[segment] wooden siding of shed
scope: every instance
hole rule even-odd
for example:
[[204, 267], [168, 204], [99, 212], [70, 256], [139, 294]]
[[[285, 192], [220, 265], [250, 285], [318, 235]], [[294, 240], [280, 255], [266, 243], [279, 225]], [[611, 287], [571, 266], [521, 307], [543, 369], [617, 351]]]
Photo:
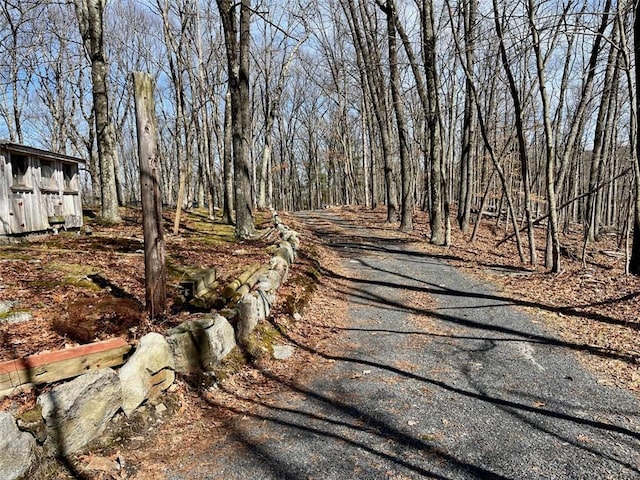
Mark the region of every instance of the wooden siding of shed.
[[9, 194], [10, 190], [7, 178], [8, 170], [7, 164], [8, 160], [6, 153], [0, 150], [0, 235], [7, 235], [11, 233], [11, 227], [9, 223]]
[[49, 187], [41, 191], [42, 183], [40, 160], [32, 155], [25, 155], [28, 159], [28, 167], [27, 174], [28, 184], [26, 188], [12, 188], [12, 168], [10, 160], [10, 154], [6, 151], [1, 151], [0, 159], [0, 235], [10, 235], [49, 230], [62, 225], [53, 225], [49, 222], [49, 218], [60, 217], [64, 218], [64, 227], [69, 228], [82, 226], [82, 205], [79, 191], [69, 192], [63, 191], [63, 178], [62, 165], [61, 161], [55, 161], [54, 177], [56, 189]]

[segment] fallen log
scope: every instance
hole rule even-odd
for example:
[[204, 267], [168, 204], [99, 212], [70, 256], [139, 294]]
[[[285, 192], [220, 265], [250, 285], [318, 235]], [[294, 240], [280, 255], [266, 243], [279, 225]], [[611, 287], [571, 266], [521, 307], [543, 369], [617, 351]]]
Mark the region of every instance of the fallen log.
[[214, 305], [216, 308], [220, 308], [227, 304], [234, 296], [239, 288], [257, 271], [261, 268], [261, 263], [255, 263], [251, 265], [233, 280], [226, 285]]
[[237, 290], [231, 299], [232, 302], [236, 302], [244, 295], [250, 292], [257, 283], [262, 276], [266, 275], [269, 270], [269, 266], [263, 265], [250, 276]]

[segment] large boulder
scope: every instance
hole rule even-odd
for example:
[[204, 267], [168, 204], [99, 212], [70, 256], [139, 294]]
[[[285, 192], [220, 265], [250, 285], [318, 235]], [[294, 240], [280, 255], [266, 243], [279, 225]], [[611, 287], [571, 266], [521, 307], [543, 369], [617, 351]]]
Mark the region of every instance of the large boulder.
[[122, 388], [122, 405], [124, 413], [128, 416], [147, 399], [155, 397], [170, 386], [175, 379], [175, 361], [168, 341], [158, 333], [152, 332], [142, 337], [135, 352], [119, 372], [119, 376]]
[[36, 441], [30, 434], [19, 430], [13, 417], [9, 412], [0, 412], [0, 477], [4, 480], [12, 480], [21, 478], [26, 474], [34, 463], [36, 456]]
[[51, 391], [40, 396], [37, 401], [42, 408], [42, 415], [47, 428], [48, 438], [46, 444], [52, 447], [59, 454], [67, 455], [78, 451], [85, 447], [88, 443], [102, 433], [107, 423], [120, 408], [122, 396], [120, 383], [117, 373], [110, 368], [99, 370], [85, 374], [71, 381], [57, 386]]
[[236, 345], [234, 330], [228, 320], [220, 315], [215, 315], [187, 322], [186, 322], [168, 332], [168, 341], [174, 357], [176, 371], [183, 373], [188, 373], [200, 371], [209, 371], [219, 364], [222, 359], [227, 356]]

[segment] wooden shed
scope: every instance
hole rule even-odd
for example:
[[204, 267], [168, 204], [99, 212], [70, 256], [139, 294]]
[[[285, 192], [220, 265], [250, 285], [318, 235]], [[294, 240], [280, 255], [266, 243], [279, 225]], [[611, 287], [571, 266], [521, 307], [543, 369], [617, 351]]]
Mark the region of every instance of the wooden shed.
[[4, 237], [56, 230], [62, 228], [76, 228], [82, 226], [82, 205], [80, 192], [79, 167], [85, 161], [77, 158], [0, 140], [0, 237]]

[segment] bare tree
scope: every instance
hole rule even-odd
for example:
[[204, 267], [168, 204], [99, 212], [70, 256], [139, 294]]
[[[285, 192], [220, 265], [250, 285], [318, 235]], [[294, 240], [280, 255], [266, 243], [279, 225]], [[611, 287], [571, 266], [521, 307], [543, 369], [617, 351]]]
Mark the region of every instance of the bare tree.
[[[273, 145], [273, 133], [275, 121], [280, 114], [280, 106], [289, 71], [297, 53], [308, 37], [308, 31], [299, 31], [302, 16], [289, 3], [286, 14], [282, 13], [278, 22], [275, 18], [272, 10], [269, 17], [264, 19], [264, 27], [263, 36], [265, 44], [256, 61], [259, 75], [264, 82], [261, 98], [263, 113], [263, 133], [264, 141], [258, 178], [258, 187], [257, 206], [261, 209], [271, 206], [272, 199], [269, 195], [269, 186], [272, 167]], [[287, 25], [287, 31], [278, 25]]]
[[0, 5], [0, 66], [2, 73], [1, 77], [3, 85], [0, 89], [0, 116], [4, 118], [10, 140], [23, 143], [24, 139], [23, 117], [26, 104], [28, 103], [29, 89], [32, 82], [32, 69], [29, 64], [29, 59], [33, 54], [37, 37], [30, 31], [35, 23], [41, 10], [41, 1], [23, 2], [2, 1]]
[[524, 194], [524, 208], [528, 228], [529, 250], [530, 263], [535, 266], [537, 262], [534, 228], [532, 221], [531, 200], [531, 192], [529, 168], [529, 154], [523, 118], [524, 115], [522, 102], [515, 78], [511, 68], [503, 36], [503, 31], [500, 17], [498, 9], [497, 0], [493, 0], [495, 30], [498, 37], [501, 61], [508, 81], [509, 91], [513, 100], [515, 122], [520, 161], [521, 172], [521, 177]]
[[603, 197], [602, 190], [595, 188], [601, 181], [603, 167], [606, 157], [606, 146], [608, 133], [612, 131], [613, 101], [618, 94], [617, 89], [620, 69], [621, 55], [621, 49], [619, 48], [620, 24], [616, 21], [613, 26], [613, 30], [610, 38], [611, 42], [597, 117], [594, 134], [594, 139], [589, 178], [589, 191], [594, 192], [588, 196], [587, 203], [585, 237], [585, 251], [587, 242], [594, 242], [599, 235], [602, 221], [601, 214], [601, 206]]
[[528, 0], [527, 9], [528, 18], [535, 56], [539, 91], [543, 110], [542, 114], [544, 129], [544, 139], [546, 163], [546, 175], [547, 201], [549, 217], [548, 235], [549, 243], [547, 250], [547, 265], [553, 273], [561, 272], [559, 225], [556, 190], [556, 164], [554, 138], [552, 130], [550, 110], [550, 101], [548, 95], [544, 61], [536, 18], [536, 8], [532, 0]]
[[[631, 178], [624, 176], [629, 145], [635, 145], [635, 116], [630, 122], [632, 96], [622, 86], [631, 86], [631, 52], [625, 42], [629, 1], [507, 2], [445, 1], [448, 23], [431, 0], [332, 0], [307, 4], [302, 17], [299, 2], [282, 3], [221, 0], [211, 4], [195, 0], [144, 2], [120, 0], [104, 12], [104, 0], [75, 0], [67, 5], [32, 0], [0, 4], [0, 127], [2, 135], [34, 142], [89, 157], [88, 168], [97, 188], [112, 170], [98, 161], [97, 150], [104, 151], [105, 120], [112, 118], [121, 167], [112, 156], [117, 195], [123, 201], [140, 196], [135, 152], [132, 89], [126, 79], [131, 70], [155, 71], [158, 89], [159, 140], [162, 200], [182, 206], [207, 203], [212, 217], [215, 202], [221, 202], [225, 220], [231, 222], [235, 202], [239, 237], [246, 237], [253, 228], [253, 205], [295, 209], [347, 203], [374, 205], [385, 200], [388, 221], [409, 221], [412, 201], [427, 199], [434, 243], [448, 243], [449, 197], [457, 196], [459, 227], [465, 231], [473, 220], [472, 206], [481, 206], [474, 230], [490, 216], [504, 231], [504, 242], [526, 226], [529, 231], [529, 262], [536, 261], [532, 225], [550, 217], [550, 262], [561, 238], [580, 222], [597, 233], [598, 219], [614, 227], [626, 222]], [[81, 67], [82, 45], [94, 64], [92, 69]], [[35, 21], [48, 8], [50, 26]], [[94, 89], [96, 108], [89, 108], [89, 90]], [[93, 81], [102, 64], [102, 85]], [[79, 20], [80, 28], [70, 34], [68, 26]], [[249, 77], [250, 53], [256, 73]], [[314, 40], [300, 44], [308, 33]], [[483, 192], [482, 203], [473, 200]]]
[[171, 4], [166, 0], [157, 0], [157, 7], [162, 19], [163, 33], [167, 50], [167, 58], [172, 86], [174, 90], [175, 106], [175, 132], [174, 145], [179, 181], [173, 230], [174, 236], [179, 233], [181, 214], [185, 201], [187, 182], [192, 165], [192, 158], [191, 153], [192, 147], [190, 122], [187, 113], [187, 87], [184, 73], [187, 69], [186, 50], [186, 40], [188, 24], [191, 19], [184, 8], [178, 8], [178, 20], [179, 24], [178, 31], [174, 32], [171, 24], [170, 15]]
[[121, 221], [118, 209], [118, 202], [115, 175], [115, 158], [117, 154], [115, 133], [110, 111], [107, 85], [108, 71], [107, 63], [105, 58], [103, 22], [105, 5], [105, 0], [74, 0], [75, 9], [81, 37], [91, 64], [91, 74], [93, 98], [93, 108], [95, 116], [96, 136], [100, 166], [101, 208], [102, 218], [108, 222], [117, 223]]
[[[474, 115], [472, 86], [470, 78], [465, 78], [465, 90], [460, 167], [458, 206], [457, 216], [461, 232], [466, 233], [469, 227], [473, 197], [473, 172], [472, 149], [474, 142]], [[475, 62], [476, 21], [478, 4], [478, 0], [461, 1], [464, 19], [464, 61], [469, 69]]]
[[[495, 174], [497, 174], [502, 188], [502, 195], [506, 201], [509, 215], [513, 225], [517, 248], [520, 259], [524, 264], [525, 258], [519, 233], [515, 209], [509, 191], [507, 179], [504, 169], [500, 162], [502, 155], [496, 153], [493, 143], [491, 142], [489, 129], [476, 83], [473, 79], [469, 65], [464, 62], [461, 63], [466, 78], [470, 87], [474, 105], [476, 110], [477, 119], [482, 141], [485, 149], [493, 165], [493, 169], [487, 182], [486, 190], [472, 236], [472, 242], [476, 235], [478, 226], [483, 212], [487, 195]], [[460, 41], [455, 32], [452, 37], [457, 50], [459, 54], [463, 51]], [[450, 3], [446, 2], [450, 22], [453, 22], [453, 15]]]
[[249, 60], [251, 4], [250, 0], [241, 0], [240, 5], [228, 0], [217, 0], [224, 31], [227, 59], [232, 122], [233, 126], [233, 141], [236, 225], [235, 226], [236, 236], [241, 239], [250, 237], [254, 233], [255, 227], [252, 214], [250, 159], [251, 139], [251, 120], [249, 86]]
[[225, 97], [224, 112], [223, 150], [223, 221], [227, 224], [233, 224], [234, 197], [233, 192], [234, 185], [233, 182], [234, 175], [233, 152], [233, 124], [232, 119], [231, 96], [230, 90], [228, 89]]
[[[636, 151], [634, 166], [635, 178], [634, 215], [633, 238], [631, 256], [628, 269], [631, 274], [640, 275], [640, 163], [640, 136], [636, 133], [634, 147]], [[636, 125], [640, 125], [640, 3], [634, 1], [634, 18], [633, 27], [634, 49], [635, 71], [635, 105]]]
[[447, 233], [449, 226], [447, 193], [442, 151], [440, 104], [438, 94], [438, 80], [436, 50], [436, 37], [435, 32], [432, 0], [419, 0], [418, 5], [420, 16], [424, 65], [426, 76], [426, 86], [429, 109], [427, 116], [427, 124], [429, 132], [429, 148], [431, 163], [431, 208], [430, 212], [431, 242], [438, 245], [445, 245], [448, 237]]
[[396, 28], [398, 16], [394, 0], [387, 0], [383, 8], [387, 16], [387, 25], [390, 77], [393, 106], [396, 120], [401, 170], [401, 222], [400, 227], [401, 231], [408, 232], [413, 230], [413, 189], [414, 176], [409, 153], [408, 134], [402, 97], [397, 47]]
[[398, 207], [394, 163], [392, 159], [390, 131], [390, 115], [388, 103], [387, 89], [382, 68], [382, 57], [377, 36], [375, 12], [371, 12], [361, 0], [357, 7], [354, 0], [349, 0], [342, 4], [352, 35], [360, 66], [361, 81], [365, 83], [368, 95], [364, 99], [370, 99], [378, 128], [382, 152], [386, 192], [387, 222], [395, 222]]

